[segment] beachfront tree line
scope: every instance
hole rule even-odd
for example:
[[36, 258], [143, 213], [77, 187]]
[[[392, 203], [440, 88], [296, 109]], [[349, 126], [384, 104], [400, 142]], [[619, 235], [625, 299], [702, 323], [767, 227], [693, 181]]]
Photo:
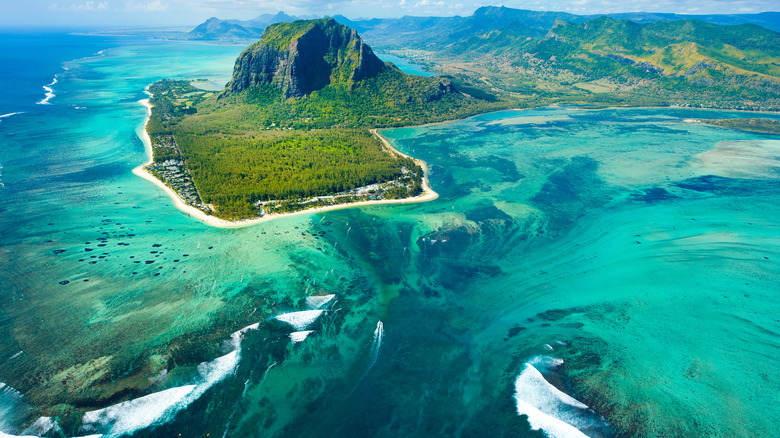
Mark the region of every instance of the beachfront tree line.
[[[210, 95], [184, 81], [163, 80], [150, 87], [153, 110], [147, 129], [153, 138], [173, 137], [204, 202], [216, 206], [215, 215], [229, 220], [257, 216], [256, 201], [279, 200], [293, 201], [343, 192], [371, 184], [404, 179], [406, 186], [383, 190], [383, 199], [416, 196], [422, 192], [422, 171], [412, 159], [395, 156], [384, 150], [381, 142], [367, 128], [412, 125], [452, 119], [508, 106], [507, 101], [475, 99], [454, 91], [447, 79], [410, 76], [390, 67], [378, 75], [354, 85], [332, 84], [301, 99], [284, 99], [279, 89], [270, 85], [260, 85], [235, 95]], [[156, 154], [166, 155], [171, 151], [154, 149]]]

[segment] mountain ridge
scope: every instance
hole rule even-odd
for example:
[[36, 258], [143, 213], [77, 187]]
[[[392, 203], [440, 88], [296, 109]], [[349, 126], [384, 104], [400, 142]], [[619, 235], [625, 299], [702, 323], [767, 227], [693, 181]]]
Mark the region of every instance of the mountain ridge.
[[310, 21], [298, 21], [290, 23], [277, 23], [266, 28], [260, 41], [250, 46], [239, 55], [234, 68], [233, 76], [227, 87], [230, 93], [237, 93], [259, 84], [272, 84], [281, 88], [286, 98], [293, 97], [300, 98], [333, 82], [352, 84], [363, 79], [374, 76], [385, 68], [385, 64], [374, 54], [372, 50], [358, 35], [356, 31], [336, 22], [331, 18]]

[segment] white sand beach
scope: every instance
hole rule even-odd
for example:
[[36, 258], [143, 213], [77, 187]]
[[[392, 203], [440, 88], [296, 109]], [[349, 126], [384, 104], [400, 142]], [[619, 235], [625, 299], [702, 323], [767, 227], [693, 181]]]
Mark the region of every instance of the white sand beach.
[[[351, 203], [319, 207], [288, 213], [271, 214], [261, 217], [236, 221], [230, 221], [211, 216], [198, 209], [186, 204], [182, 198], [173, 190], [147, 171], [145, 167], [153, 163], [153, 152], [151, 144], [151, 139], [146, 129], [152, 109], [149, 99], [139, 101], [147, 110], [147, 117], [143, 127], [139, 130], [138, 134], [144, 144], [148, 157], [148, 161], [132, 170], [133, 174], [151, 182], [166, 192], [171, 198], [178, 209], [190, 216], [210, 226], [221, 228], [247, 227], [262, 222], [294, 215], [311, 214], [333, 210], [365, 206], [427, 202], [438, 198], [438, 194], [430, 188], [427, 175], [428, 168], [426, 163], [402, 153], [394, 148], [376, 129], [370, 131], [379, 138], [390, 153], [413, 159], [422, 168], [424, 173], [422, 182], [423, 192], [416, 197], [400, 199], [363, 201]], [[147, 92], [151, 98], [151, 93]]]

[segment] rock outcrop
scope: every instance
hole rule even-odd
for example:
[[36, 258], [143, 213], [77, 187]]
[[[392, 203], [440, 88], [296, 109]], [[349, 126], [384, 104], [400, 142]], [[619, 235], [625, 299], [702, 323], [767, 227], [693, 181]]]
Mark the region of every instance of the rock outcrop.
[[274, 24], [267, 28], [259, 42], [247, 48], [238, 58], [235, 65], [232, 79], [227, 86], [225, 93], [237, 93], [256, 85], [271, 84], [281, 88], [285, 97], [299, 98], [309, 94], [330, 84], [345, 84], [351, 87], [356, 82], [374, 76], [384, 69], [385, 65], [362, 40], [355, 31], [331, 19], [325, 19]]

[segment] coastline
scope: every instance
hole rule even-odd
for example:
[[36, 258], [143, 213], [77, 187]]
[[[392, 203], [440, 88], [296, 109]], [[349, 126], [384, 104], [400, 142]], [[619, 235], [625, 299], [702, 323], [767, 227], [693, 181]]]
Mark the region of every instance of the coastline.
[[[147, 171], [145, 167], [153, 163], [153, 150], [151, 144], [151, 139], [146, 129], [151, 115], [152, 108], [149, 98], [138, 101], [147, 109], [147, 116], [143, 126], [138, 133], [139, 137], [142, 141], [148, 158], [146, 162], [133, 169], [132, 173], [152, 183], [159, 188], [163, 189], [168, 196], [174, 201], [174, 206], [187, 215], [207, 225], [218, 228], [240, 228], [271, 220], [295, 215], [310, 214], [340, 209], [367, 206], [390, 204], [401, 204], [427, 202], [438, 198], [438, 194], [430, 188], [428, 180], [428, 165], [423, 161], [406, 155], [394, 148], [375, 128], [370, 131], [379, 138], [388, 152], [412, 159], [423, 169], [423, 176], [422, 181], [423, 193], [415, 197], [411, 198], [366, 201], [318, 207], [289, 213], [277, 213], [255, 218], [236, 221], [229, 221], [208, 215], [202, 211], [189, 205], [173, 190]], [[151, 97], [148, 87], [144, 91]]]
[[[189, 205], [173, 190], [148, 172], [145, 167], [153, 162], [153, 150], [151, 146], [151, 140], [146, 129], [151, 113], [152, 108], [148, 98], [139, 101], [147, 110], [147, 116], [143, 126], [138, 135], [144, 144], [148, 159], [145, 163], [133, 169], [132, 173], [152, 183], [163, 190], [174, 202], [175, 207], [187, 215], [207, 225], [218, 228], [240, 228], [275, 219], [296, 215], [311, 214], [341, 209], [366, 206], [428, 202], [437, 199], [439, 195], [430, 186], [428, 176], [429, 170], [426, 162], [410, 156], [397, 150], [391, 144], [380, 132], [379, 128], [370, 129], [371, 133], [378, 138], [389, 153], [414, 160], [423, 170], [422, 187], [424, 193], [412, 198], [363, 201], [319, 207], [286, 213], [275, 213], [260, 217], [235, 221], [224, 220], [207, 214], [200, 210]], [[646, 107], [610, 106], [596, 109], [584, 108], [576, 108], [582, 110], [670, 109], [674, 107]], [[539, 107], [523, 108], [509, 108], [496, 111], [525, 111], [548, 107], [557, 107], [566, 109], [566, 105], [548, 105]], [[486, 113], [481, 113], [462, 118], [428, 123], [414, 127], [421, 127], [442, 124], [478, 116]], [[724, 110], [713, 108], [694, 108], [700, 110], [725, 111], [733, 111], [749, 113], [759, 113], [778, 114], [770, 111], [730, 110]], [[705, 123], [692, 119], [685, 119], [687, 123]], [[144, 91], [151, 97], [148, 87]]]

